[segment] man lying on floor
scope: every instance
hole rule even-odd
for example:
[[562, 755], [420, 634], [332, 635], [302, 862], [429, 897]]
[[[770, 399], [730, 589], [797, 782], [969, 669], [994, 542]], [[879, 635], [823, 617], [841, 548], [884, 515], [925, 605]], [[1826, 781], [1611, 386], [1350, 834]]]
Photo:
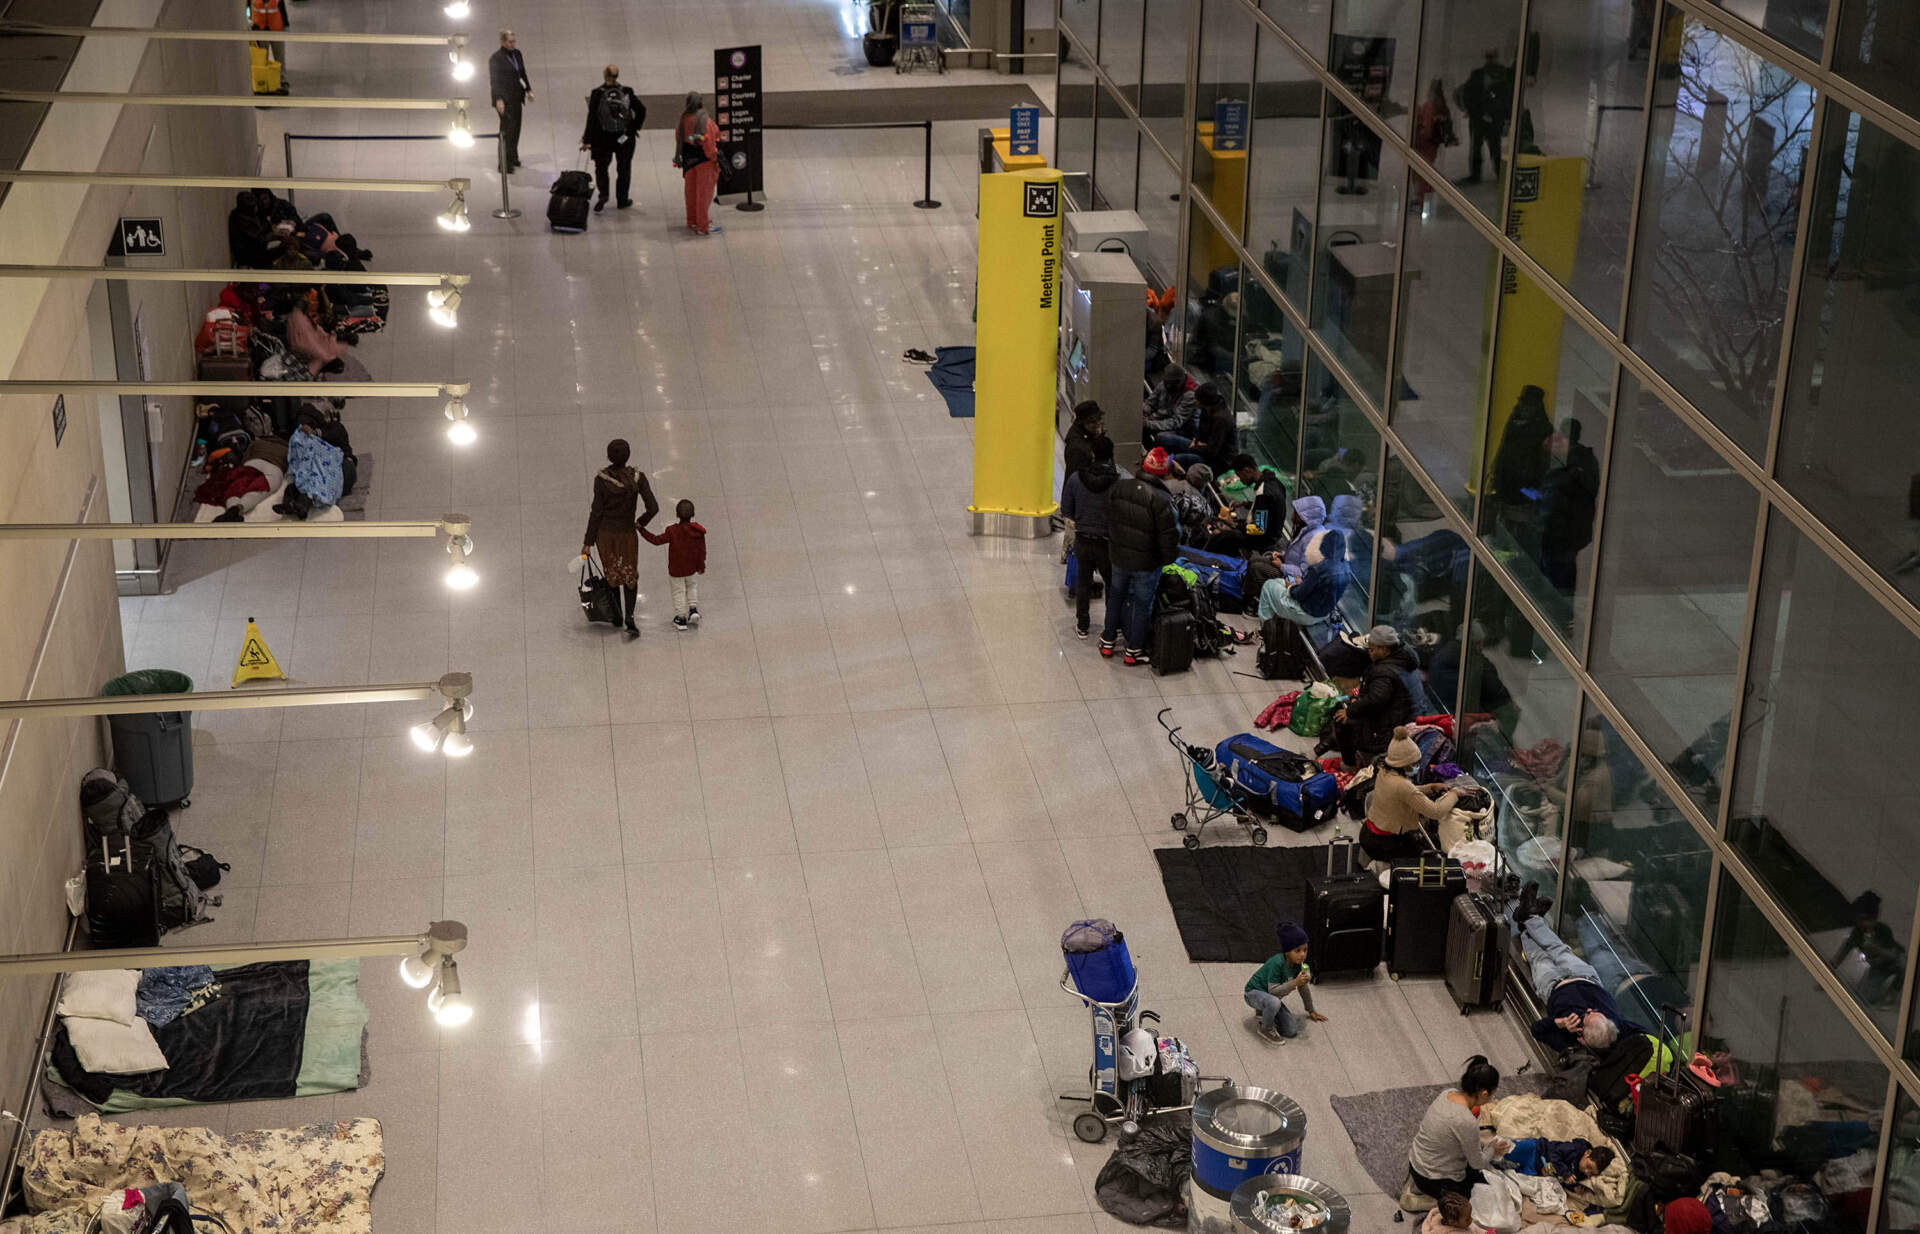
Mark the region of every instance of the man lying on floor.
[[1523, 937], [1523, 954], [1529, 965], [1532, 987], [1543, 1008], [1543, 1015], [1531, 1025], [1532, 1036], [1557, 1053], [1581, 1044], [1597, 1052], [1605, 1052], [1623, 1035], [1646, 1031], [1623, 1016], [1611, 993], [1600, 983], [1598, 971], [1555, 934], [1542, 916], [1552, 902], [1538, 897], [1538, 883], [1528, 882], [1512, 911], [1513, 924]]

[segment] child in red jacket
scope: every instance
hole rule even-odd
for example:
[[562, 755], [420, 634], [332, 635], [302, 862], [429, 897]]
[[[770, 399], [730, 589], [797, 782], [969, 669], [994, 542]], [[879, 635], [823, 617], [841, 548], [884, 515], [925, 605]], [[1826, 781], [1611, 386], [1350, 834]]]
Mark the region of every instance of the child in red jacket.
[[706, 562], [705, 528], [692, 520], [696, 509], [690, 500], [682, 499], [676, 503], [675, 514], [678, 522], [659, 534], [644, 527], [639, 528], [640, 533], [649, 543], [668, 546], [668, 564], [675, 614], [672, 625], [683, 632], [699, 622], [700, 614], [697, 605], [697, 574], [704, 574]]

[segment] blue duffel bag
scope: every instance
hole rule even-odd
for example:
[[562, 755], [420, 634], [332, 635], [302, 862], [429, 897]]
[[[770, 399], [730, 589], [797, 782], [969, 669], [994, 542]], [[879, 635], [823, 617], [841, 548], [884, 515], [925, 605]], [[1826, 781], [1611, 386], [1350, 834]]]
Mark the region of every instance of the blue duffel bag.
[[1062, 936], [1062, 945], [1069, 973], [1075, 988], [1087, 998], [1104, 1003], [1122, 1003], [1130, 996], [1136, 984], [1136, 973], [1123, 934], [1110, 922], [1101, 918], [1074, 922]]
[[1306, 756], [1276, 746], [1251, 733], [1241, 733], [1221, 741], [1215, 749], [1216, 766], [1233, 780], [1239, 791], [1259, 799], [1273, 813], [1275, 820], [1293, 830], [1304, 831], [1332, 819], [1338, 810], [1341, 795], [1336, 776], [1320, 770], [1319, 765]]
[[1246, 581], [1247, 561], [1243, 558], [1217, 554], [1183, 546], [1179, 551], [1177, 563], [1193, 571], [1212, 595], [1217, 611], [1240, 612], [1246, 607]]

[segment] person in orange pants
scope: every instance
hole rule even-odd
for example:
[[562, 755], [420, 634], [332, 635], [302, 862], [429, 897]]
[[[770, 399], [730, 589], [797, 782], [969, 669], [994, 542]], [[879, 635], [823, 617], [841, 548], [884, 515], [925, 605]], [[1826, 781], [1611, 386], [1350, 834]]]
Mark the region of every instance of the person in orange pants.
[[676, 127], [676, 165], [682, 170], [685, 189], [686, 221], [688, 228], [701, 235], [720, 233], [722, 228], [710, 224], [709, 213], [719, 178], [718, 128], [705, 109], [700, 92], [688, 92], [685, 101], [685, 110]]

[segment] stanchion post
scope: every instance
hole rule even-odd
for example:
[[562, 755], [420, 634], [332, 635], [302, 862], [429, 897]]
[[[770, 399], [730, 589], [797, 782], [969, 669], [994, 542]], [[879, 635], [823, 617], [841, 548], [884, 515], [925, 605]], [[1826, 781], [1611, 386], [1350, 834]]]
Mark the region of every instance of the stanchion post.
[[927, 209], [938, 209], [943, 204], [931, 197], [932, 122], [932, 120], [922, 121], [924, 128], [923, 198], [913, 203], [916, 208]]
[[[286, 176], [290, 179], [295, 177], [293, 165], [293, 135], [289, 132], [283, 132], [283, 156]], [[287, 193], [288, 204], [297, 205], [294, 190], [289, 189]]]
[[737, 203], [735, 207], [737, 211], [746, 212], [759, 212], [765, 209], [764, 203], [756, 202], [753, 197], [753, 190], [748, 188], [745, 202]]
[[509, 187], [509, 177], [503, 141], [495, 134], [495, 141], [501, 188], [501, 206], [490, 213], [495, 219], [509, 220], [521, 217], [521, 211], [510, 206]]

